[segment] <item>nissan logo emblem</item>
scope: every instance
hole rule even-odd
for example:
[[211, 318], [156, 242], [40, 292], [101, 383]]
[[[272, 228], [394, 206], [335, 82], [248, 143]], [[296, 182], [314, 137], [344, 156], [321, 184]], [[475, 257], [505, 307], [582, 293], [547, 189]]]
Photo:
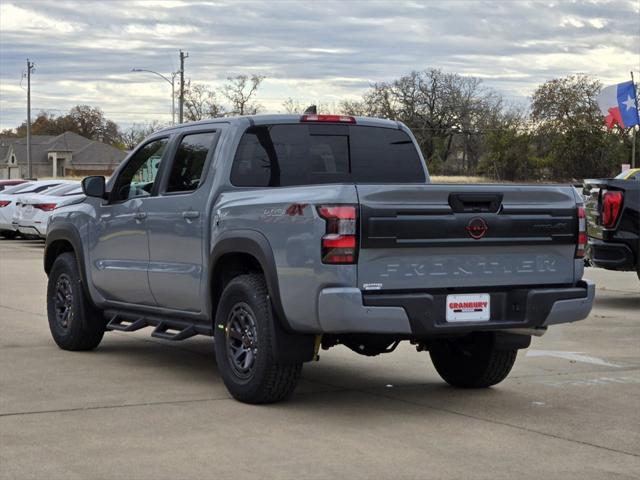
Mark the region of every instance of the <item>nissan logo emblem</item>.
[[486, 222], [483, 218], [479, 217], [475, 217], [470, 220], [465, 228], [471, 237], [475, 239], [480, 239], [485, 236], [488, 230], [488, 226]]

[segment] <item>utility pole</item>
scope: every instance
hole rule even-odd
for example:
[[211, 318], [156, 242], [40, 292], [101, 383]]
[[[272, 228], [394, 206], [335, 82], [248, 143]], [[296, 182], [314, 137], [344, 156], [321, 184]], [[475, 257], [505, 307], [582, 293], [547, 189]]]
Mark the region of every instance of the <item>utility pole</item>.
[[[631, 165], [631, 169], [636, 167], [635, 157], [636, 149], [636, 134], [637, 130], [640, 126], [634, 125], [632, 133], [632, 142]], [[636, 114], [640, 117], [640, 112], [638, 111], [637, 92], [635, 84], [633, 71], [630, 71], [633, 88], [633, 91], [636, 96], [634, 99], [636, 108]]]
[[32, 179], [32, 169], [31, 146], [31, 83], [30, 81], [31, 77], [31, 73], [34, 68], [34, 64], [27, 59], [27, 74], [26, 72], [27, 80], [27, 178]]
[[185, 87], [184, 78], [184, 60], [190, 56], [186, 53], [180, 50], [180, 86], [179, 109], [179, 123], [182, 124], [184, 120], [183, 121], [184, 105], [184, 85]]

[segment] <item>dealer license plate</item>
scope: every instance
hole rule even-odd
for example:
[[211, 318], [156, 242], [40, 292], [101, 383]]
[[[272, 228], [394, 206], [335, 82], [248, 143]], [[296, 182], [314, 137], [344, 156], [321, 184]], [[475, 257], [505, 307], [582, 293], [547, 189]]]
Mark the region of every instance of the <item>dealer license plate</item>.
[[490, 294], [453, 294], [447, 295], [446, 304], [446, 322], [463, 322], [486, 321], [490, 320]]

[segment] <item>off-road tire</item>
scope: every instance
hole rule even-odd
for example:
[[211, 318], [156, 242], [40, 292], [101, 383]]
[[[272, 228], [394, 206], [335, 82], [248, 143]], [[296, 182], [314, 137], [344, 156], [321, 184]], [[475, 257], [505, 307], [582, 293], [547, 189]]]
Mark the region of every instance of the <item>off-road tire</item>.
[[[56, 257], [48, 277], [47, 296], [47, 311], [50, 330], [54, 340], [61, 349], [74, 351], [91, 350], [96, 348], [100, 343], [104, 335], [106, 323], [101, 311], [95, 307], [85, 294], [80, 276], [76, 259], [73, 253], [66, 252]], [[56, 304], [56, 298], [61, 297], [67, 299], [69, 314], [66, 320], [60, 320], [58, 313], [62, 307]], [[70, 295], [62, 295], [60, 289], [63, 283]]]
[[494, 336], [490, 333], [476, 333], [462, 339], [450, 340], [438, 340], [431, 345], [429, 350], [430, 356], [437, 371], [444, 381], [453, 386], [463, 388], [485, 388], [496, 384], [505, 379], [513, 367], [517, 354], [517, 349], [496, 349], [494, 342]]
[[[264, 276], [257, 274], [246, 274], [232, 279], [223, 291], [216, 313], [214, 333], [215, 351], [217, 365], [226, 387], [234, 398], [244, 403], [255, 404], [274, 403], [288, 398], [294, 390], [299, 380], [302, 369], [302, 363], [281, 364], [276, 362], [273, 355], [273, 333], [272, 322], [277, 321], [270, 302]], [[257, 341], [256, 353], [253, 357], [253, 369], [243, 377], [238, 371], [230, 352], [232, 339], [229, 332], [238, 308], [242, 308], [253, 317]], [[242, 342], [236, 338], [236, 343]]]

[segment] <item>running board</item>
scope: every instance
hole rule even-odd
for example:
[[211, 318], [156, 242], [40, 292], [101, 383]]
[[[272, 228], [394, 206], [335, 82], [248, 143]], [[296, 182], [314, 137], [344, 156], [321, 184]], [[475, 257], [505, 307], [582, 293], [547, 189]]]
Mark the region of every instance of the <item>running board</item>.
[[167, 322], [161, 322], [154, 330], [151, 335], [153, 337], [169, 340], [175, 341], [182, 340], [189, 338], [198, 334], [193, 324], [187, 326], [181, 330], [171, 325]]
[[149, 324], [142, 316], [134, 320], [125, 317], [120, 314], [116, 313], [111, 318], [107, 325], [107, 330], [116, 330], [120, 331], [129, 332], [135, 331], [145, 327], [149, 326]]
[[139, 313], [115, 311], [106, 311], [105, 315], [109, 320], [106, 326], [106, 331], [113, 330], [128, 332], [133, 332], [149, 326], [155, 327], [151, 335], [153, 337], [173, 341], [183, 340], [198, 335], [213, 336], [213, 330], [211, 326], [182, 319], [150, 316], [142, 315]]

